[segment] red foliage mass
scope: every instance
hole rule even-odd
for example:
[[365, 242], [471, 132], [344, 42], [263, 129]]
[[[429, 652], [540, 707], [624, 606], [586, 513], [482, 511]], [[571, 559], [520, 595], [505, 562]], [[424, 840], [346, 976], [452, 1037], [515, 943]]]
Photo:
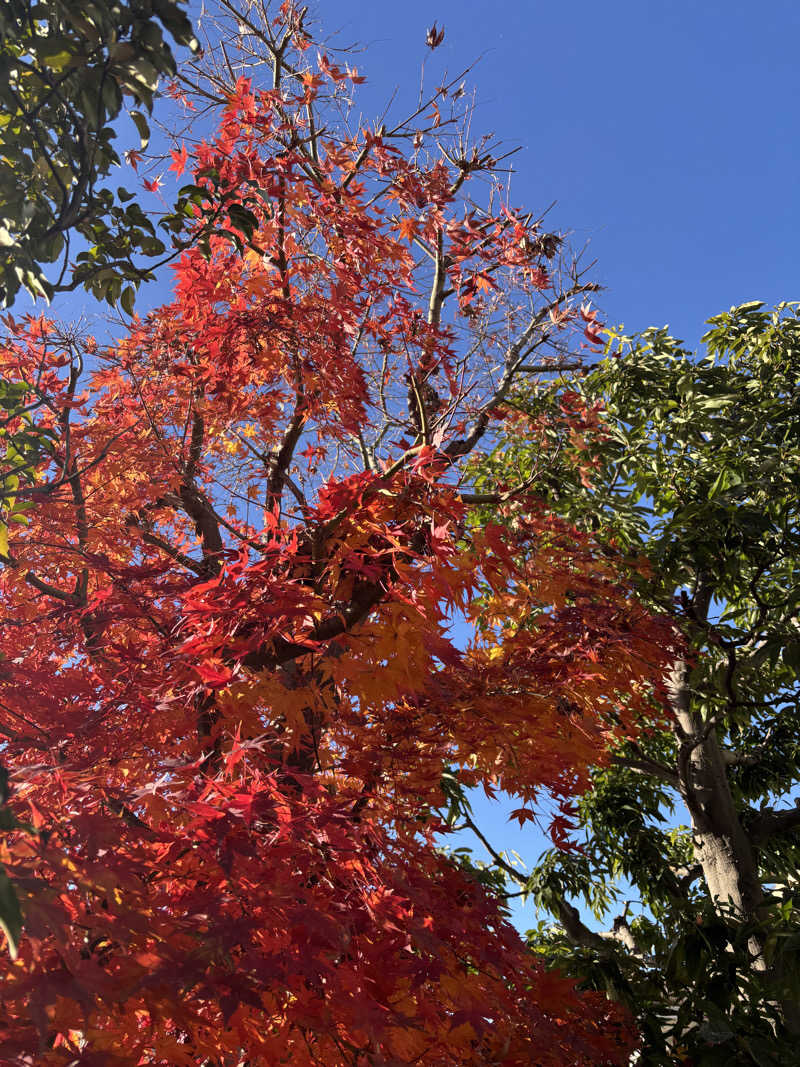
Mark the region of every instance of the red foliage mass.
[[[25, 918], [16, 956], [3, 970], [0, 1032], [4, 1064], [623, 1064], [635, 1041], [619, 1009], [538, 965], [484, 887], [434, 849], [445, 766], [459, 766], [463, 783], [503, 787], [529, 802], [544, 788], [566, 799], [582, 785], [610, 736], [630, 731], [662, 671], [668, 634], [636, 608], [619, 576], [590, 543], [521, 496], [512, 526], [478, 524], [463, 485], [465, 457], [492, 431], [528, 347], [571, 325], [571, 301], [586, 287], [553, 290], [535, 226], [509, 208], [478, 213], [459, 198], [470, 162], [407, 156], [380, 130], [349, 140], [298, 136], [305, 107], [343, 73], [324, 61], [293, 97], [241, 83], [226, 107], [217, 139], [175, 155], [177, 169], [194, 167], [198, 226], [215, 212], [227, 231], [181, 256], [172, 303], [140, 321], [98, 360], [84, 387], [77, 373], [91, 345], [42, 320], [10, 321], [0, 357], [5, 378], [25, 383], [41, 444], [26, 523], [13, 526], [0, 587], [3, 636], [0, 725], [12, 788], [0, 856]], [[465, 651], [449, 640], [450, 619], [462, 610], [480, 617], [481, 633]], [[437, 382], [437, 407], [411, 412], [406, 381]], [[496, 327], [496, 290], [518, 294]], [[520, 542], [537, 549], [518, 564]]]

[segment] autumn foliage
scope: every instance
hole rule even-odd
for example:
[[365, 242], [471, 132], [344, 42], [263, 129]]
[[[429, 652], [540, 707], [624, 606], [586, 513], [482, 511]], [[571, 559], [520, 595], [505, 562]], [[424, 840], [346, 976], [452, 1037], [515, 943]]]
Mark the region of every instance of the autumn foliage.
[[[284, 51], [282, 86], [262, 91], [243, 78], [229, 93], [215, 137], [174, 153], [174, 170], [192, 175], [197, 226], [215, 215], [219, 233], [177, 261], [173, 302], [141, 319], [108, 349], [42, 319], [8, 320], [0, 357], [4, 379], [25, 385], [21, 400], [40, 439], [30, 478], [21, 477], [15, 498], [34, 504], [4, 525], [0, 725], [9, 780], [0, 854], [7, 947], [0, 1011], [1, 1062], [24, 1064], [624, 1064], [636, 1040], [617, 1006], [542, 968], [506, 920], [500, 904], [470, 874], [437, 851], [444, 769], [456, 767], [464, 784], [509, 790], [526, 811], [545, 789], [567, 803], [611, 737], [630, 732], [662, 664], [660, 625], [637, 608], [605, 556], [514, 486], [498, 487], [508, 523], [477, 524], [463, 465], [507, 418], [506, 391], [532, 361], [555, 366], [551, 340], [569, 336], [588, 285], [557, 270], [558, 241], [491, 190], [494, 159], [447, 136], [442, 88], [411, 127], [335, 131], [318, 116], [355, 73], [311, 55], [305, 30], [287, 15], [294, 67]], [[449, 628], [460, 615], [481, 617], [472, 642], [454, 642]]]

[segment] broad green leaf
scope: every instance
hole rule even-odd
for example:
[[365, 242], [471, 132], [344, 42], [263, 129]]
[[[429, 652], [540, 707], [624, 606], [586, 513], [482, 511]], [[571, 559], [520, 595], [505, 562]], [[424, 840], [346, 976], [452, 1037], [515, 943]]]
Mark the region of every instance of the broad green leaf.
[[17, 895], [13, 885], [4, 870], [0, 869], [0, 928], [6, 936], [9, 955], [13, 961], [17, 958], [19, 940], [23, 926], [23, 919]]
[[143, 113], [137, 110], [131, 110], [129, 114], [136, 127], [140, 137], [140, 149], [144, 150], [149, 143], [150, 137], [150, 131], [148, 122]]

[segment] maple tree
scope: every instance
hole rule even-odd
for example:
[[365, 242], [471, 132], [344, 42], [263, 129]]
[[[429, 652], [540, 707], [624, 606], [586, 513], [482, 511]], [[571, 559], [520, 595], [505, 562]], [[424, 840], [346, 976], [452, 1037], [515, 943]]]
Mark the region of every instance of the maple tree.
[[[502, 198], [491, 146], [470, 146], [457, 122], [459, 94], [442, 85], [407, 122], [350, 130], [338, 107], [360, 77], [313, 48], [302, 11], [286, 2], [255, 25], [252, 6], [236, 15], [234, 39], [259, 44], [272, 67], [269, 87], [211, 71], [204, 90], [221, 108], [217, 134], [174, 150], [173, 170], [192, 172], [193, 222], [206, 237], [178, 260], [173, 301], [140, 320], [109, 348], [42, 318], [8, 319], [0, 356], [9, 396], [2, 545], [0, 915], [9, 953], [2, 979], [0, 1042], [4, 1063], [89, 1064], [626, 1063], [637, 1038], [621, 1008], [540, 965], [508, 923], [500, 899], [437, 847], [448, 778], [516, 795], [523, 820], [543, 790], [568, 804], [611, 739], [632, 735], [671, 657], [672, 630], [638, 604], [609, 557], [520, 486], [495, 486], [489, 498], [520, 501], [513, 526], [468, 521], [486, 495], [472, 493], [464, 463], [505, 424], [508, 392], [520, 377], [556, 366], [591, 285], [560, 262], [558, 238]], [[466, 650], [452, 642], [452, 619], [481, 613], [481, 626]], [[34, 433], [37, 449], [15, 468], [17, 443]], [[224, 204], [224, 233], [207, 235]], [[474, 592], [483, 583], [493, 592], [476, 607]], [[518, 543], [537, 549], [521, 564]]]

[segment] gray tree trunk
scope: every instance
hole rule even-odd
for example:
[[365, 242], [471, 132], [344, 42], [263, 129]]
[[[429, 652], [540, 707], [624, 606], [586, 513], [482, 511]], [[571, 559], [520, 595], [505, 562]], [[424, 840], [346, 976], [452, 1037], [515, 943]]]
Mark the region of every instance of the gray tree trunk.
[[678, 765], [679, 788], [691, 816], [696, 855], [712, 898], [723, 903], [730, 902], [743, 920], [757, 917], [764, 898], [755, 850], [743, 826], [730, 789], [724, 757], [713, 722], [706, 722], [692, 710], [687, 665], [679, 660], [669, 681], [670, 697], [680, 743]]

